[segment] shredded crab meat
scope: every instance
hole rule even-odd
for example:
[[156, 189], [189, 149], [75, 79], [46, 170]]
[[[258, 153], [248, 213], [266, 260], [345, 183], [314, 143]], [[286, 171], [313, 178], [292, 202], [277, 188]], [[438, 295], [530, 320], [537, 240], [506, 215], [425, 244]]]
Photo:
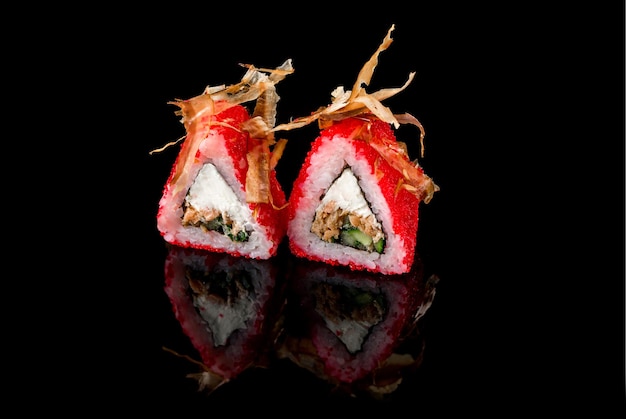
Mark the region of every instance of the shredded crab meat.
[[384, 234], [373, 214], [366, 216], [362, 216], [342, 208], [334, 201], [329, 201], [317, 209], [314, 220], [311, 226], [311, 232], [315, 234], [321, 239], [327, 242], [334, 242], [339, 240], [340, 234], [343, 228], [348, 225], [361, 231], [372, 238], [374, 243], [384, 238]]
[[190, 205], [185, 211], [183, 216], [182, 223], [184, 225], [198, 225], [203, 223], [207, 223], [215, 219], [221, 215], [220, 211], [213, 209], [197, 209]]
[[228, 227], [230, 235], [234, 237], [238, 236], [242, 232], [246, 232], [244, 226], [232, 219], [227, 213], [219, 211], [215, 209], [198, 209], [190, 205], [185, 208], [182, 223], [183, 226], [192, 226], [200, 228], [206, 232], [209, 231], [208, 224], [222, 216], [221, 224]]

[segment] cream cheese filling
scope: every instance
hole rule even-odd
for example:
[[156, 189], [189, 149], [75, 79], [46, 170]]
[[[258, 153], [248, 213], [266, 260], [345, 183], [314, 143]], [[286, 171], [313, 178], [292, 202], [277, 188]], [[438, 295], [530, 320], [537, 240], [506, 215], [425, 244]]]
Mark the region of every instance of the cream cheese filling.
[[[374, 216], [372, 211], [361, 190], [356, 177], [350, 168], [345, 168], [341, 174], [332, 184], [328, 189], [321, 201], [320, 208], [333, 200], [338, 207], [352, 213], [354, 213], [366, 219], [370, 215]], [[380, 224], [376, 221], [374, 226], [381, 230]]]
[[206, 163], [199, 171], [185, 198], [185, 206], [186, 210], [183, 222], [195, 225], [199, 222], [208, 222], [221, 215], [224, 222], [232, 226], [232, 230], [235, 235], [239, 231], [249, 232], [253, 230], [252, 213], [248, 206], [241, 203], [234, 191], [212, 163]]

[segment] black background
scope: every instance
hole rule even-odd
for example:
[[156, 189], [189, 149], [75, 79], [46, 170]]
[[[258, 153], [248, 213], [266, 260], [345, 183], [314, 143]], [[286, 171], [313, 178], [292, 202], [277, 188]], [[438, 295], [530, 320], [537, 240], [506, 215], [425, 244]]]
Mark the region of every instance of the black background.
[[[64, 319], [45, 345], [56, 377], [65, 377], [62, 396], [56, 397], [52, 405], [65, 410], [177, 414], [178, 417], [252, 412], [295, 417], [309, 412], [345, 416], [409, 415], [408, 416], [590, 413], [597, 417], [622, 417], [624, 408], [623, 133], [623, 11], [547, 6], [544, 3], [505, 6], [445, 3], [150, 6], [149, 10], [95, 9], [69, 25], [58, 24], [54, 40], [43, 37], [58, 61], [67, 55], [72, 63], [56, 77], [46, 76], [65, 121], [72, 121], [59, 135], [77, 139], [66, 143], [72, 159], [58, 165], [63, 181], [55, 185], [71, 196], [73, 225], [80, 226], [58, 241], [62, 271], [80, 273], [62, 289], [67, 302], [56, 304]], [[162, 346], [191, 350], [173, 315], [164, 291], [163, 262], [167, 251], [156, 229], [157, 204], [176, 154], [176, 146], [152, 156], [149, 152], [185, 134], [174, 107], [166, 102], [201, 93], [207, 85], [238, 83], [245, 70], [238, 63], [274, 68], [291, 57], [295, 71], [277, 85], [279, 124], [329, 104], [331, 91], [341, 84], [347, 89], [395, 23], [394, 42], [381, 54], [368, 91], [401, 86], [413, 70], [417, 73], [409, 88], [383, 103], [397, 113], [410, 112], [425, 125], [425, 156], [419, 161], [441, 189], [429, 204], [421, 205], [418, 250], [426, 269], [441, 278], [433, 306], [424, 317], [425, 359], [416, 375], [402, 385], [391, 403], [334, 399], [322, 384], [304, 371], [288, 367], [249, 373], [209, 397], [197, 393], [194, 382], [184, 377], [189, 365], [162, 350]], [[290, 142], [276, 169], [287, 193], [317, 128], [315, 125], [284, 134]], [[416, 127], [401, 126], [397, 139], [407, 142], [412, 155], [418, 157]]]

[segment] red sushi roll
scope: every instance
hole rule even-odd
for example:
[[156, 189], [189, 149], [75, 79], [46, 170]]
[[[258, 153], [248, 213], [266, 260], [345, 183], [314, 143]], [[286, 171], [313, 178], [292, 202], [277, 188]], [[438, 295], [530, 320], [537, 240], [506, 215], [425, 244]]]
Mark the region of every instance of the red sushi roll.
[[368, 84], [377, 62], [377, 55], [390, 44], [393, 25], [383, 43], [361, 71], [352, 91], [345, 91], [340, 87], [333, 92], [333, 104], [307, 117], [298, 119], [276, 129], [292, 129], [317, 120], [321, 129], [320, 135], [314, 140], [296, 179], [293, 184], [287, 211], [288, 220], [287, 233], [290, 251], [296, 256], [337, 265], [349, 266], [354, 269], [389, 274], [407, 273], [414, 260], [417, 235], [420, 202], [429, 202], [438, 187], [415, 160], [410, 159], [406, 144], [397, 140], [393, 129], [406, 122], [420, 128], [420, 141], [423, 147], [424, 132], [421, 123], [409, 114], [395, 115], [379, 102], [403, 89], [411, 82], [414, 72], [403, 87], [398, 89], [385, 89], [368, 95], [362, 86]]
[[[285, 146], [286, 140], [275, 140], [273, 132], [278, 97], [274, 85], [292, 71], [291, 61], [287, 60], [283, 65], [275, 70], [260, 70], [250, 66], [241, 83], [227, 87], [207, 88], [203, 94], [190, 99], [169, 102], [178, 106], [186, 131], [186, 136], [164, 188], [157, 213], [157, 227], [163, 238], [170, 244], [225, 253], [257, 259], [266, 259], [275, 255], [286, 232], [286, 221], [282, 213], [287, 203], [285, 195], [276, 175], [275, 167]], [[241, 104], [252, 100], [257, 100], [253, 115]]]

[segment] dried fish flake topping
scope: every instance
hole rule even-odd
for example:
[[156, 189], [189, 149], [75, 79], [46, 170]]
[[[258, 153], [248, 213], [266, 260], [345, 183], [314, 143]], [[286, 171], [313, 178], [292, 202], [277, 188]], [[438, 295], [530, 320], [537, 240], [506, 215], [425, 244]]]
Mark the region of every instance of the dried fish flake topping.
[[[167, 103], [180, 107], [175, 113], [180, 116], [187, 134], [180, 139], [150, 153], [159, 152], [184, 139], [171, 181], [175, 194], [188, 185], [189, 169], [193, 163], [200, 144], [206, 139], [212, 126], [219, 125], [226, 126], [234, 130], [248, 132], [251, 138], [262, 141], [261, 145], [251, 149], [248, 156], [248, 161], [253, 163], [247, 173], [246, 186], [250, 188], [247, 192], [247, 202], [272, 202], [269, 184], [269, 173], [275, 166], [283, 151], [286, 140], [275, 141], [273, 129], [276, 121], [276, 106], [279, 99], [275, 85], [294, 72], [291, 59], [287, 59], [283, 64], [275, 69], [257, 68], [249, 64], [239, 64], [248, 69], [240, 82], [229, 86], [207, 86], [202, 94], [187, 100], [178, 99]], [[213, 116], [234, 106], [257, 100], [252, 117], [238, 128], [215, 120]], [[277, 143], [274, 153], [269, 148]]]
[[353, 86], [352, 90], [344, 91], [343, 86], [339, 86], [331, 93], [332, 101], [330, 105], [315, 112], [308, 116], [295, 119], [288, 123], [277, 126], [272, 131], [295, 129], [307, 125], [317, 119], [321, 129], [333, 124], [332, 122], [367, 113], [371, 113], [381, 120], [391, 124], [397, 129], [401, 123], [413, 123], [420, 128], [421, 135], [420, 140], [424, 138], [424, 131], [422, 126], [416, 118], [408, 119], [403, 117], [400, 121], [390, 110], [380, 102], [404, 90], [413, 80], [415, 72], [410, 73], [408, 79], [403, 86], [396, 88], [389, 88], [370, 93], [365, 90], [364, 85], [369, 85], [375, 69], [378, 63], [378, 55], [392, 44], [391, 32], [396, 28], [392, 25], [382, 43], [370, 59], [362, 68]]
[[[289, 130], [302, 127], [318, 120], [319, 129], [324, 129], [341, 120], [352, 117], [357, 117], [365, 119], [375, 118], [393, 125], [396, 129], [402, 124], [410, 124], [416, 126], [420, 131], [421, 158], [424, 156], [424, 144], [425, 130], [419, 120], [409, 113], [395, 114], [381, 102], [407, 88], [414, 78], [415, 72], [410, 73], [406, 82], [400, 87], [382, 89], [369, 94], [364, 87], [369, 85], [375, 69], [378, 64], [378, 57], [382, 51], [386, 50], [392, 42], [391, 34], [396, 25], [392, 25], [388, 31], [382, 43], [361, 69], [351, 90], [345, 91], [342, 85], [333, 90], [331, 94], [332, 99], [330, 105], [319, 109], [308, 116], [297, 118], [288, 123], [275, 126], [272, 131]], [[389, 141], [371, 136], [366, 135], [362, 138], [369, 142], [392, 167], [404, 176], [398, 185], [397, 190], [406, 189], [428, 203], [439, 188], [430, 177], [426, 176], [417, 161], [410, 162], [404, 144]]]

